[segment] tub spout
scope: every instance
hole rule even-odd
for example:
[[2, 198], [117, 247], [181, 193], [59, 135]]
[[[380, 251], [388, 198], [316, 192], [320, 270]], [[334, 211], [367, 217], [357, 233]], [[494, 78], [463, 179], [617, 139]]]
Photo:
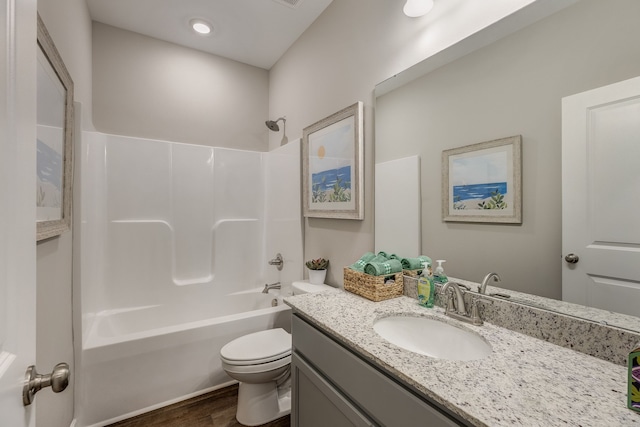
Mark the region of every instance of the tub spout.
[[261, 292], [267, 294], [270, 289], [281, 289], [281, 284], [280, 282], [276, 282], [272, 284], [265, 284], [264, 288]]

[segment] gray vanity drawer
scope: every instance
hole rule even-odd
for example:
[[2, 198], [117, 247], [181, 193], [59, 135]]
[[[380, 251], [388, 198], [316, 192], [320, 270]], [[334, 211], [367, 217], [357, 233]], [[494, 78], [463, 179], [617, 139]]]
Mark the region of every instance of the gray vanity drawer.
[[427, 425], [431, 427], [449, 427], [467, 425], [453, 419], [453, 415], [446, 414], [440, 409], [418, 397], [406, 388], [359, 357], [295, 314], [292, 321], [293, 349], [321, 373], [338, 389], [380, 425], [398, 427], [414, 427], [418, 425]]

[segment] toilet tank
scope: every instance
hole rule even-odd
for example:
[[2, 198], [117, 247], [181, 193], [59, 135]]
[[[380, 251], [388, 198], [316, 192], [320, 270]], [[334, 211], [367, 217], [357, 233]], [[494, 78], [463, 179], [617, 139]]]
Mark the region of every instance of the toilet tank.
[[309, 293], [314, 293], [321, 292], [327, 290], [332, 290], [337, 288], [332, 286], [324, 284], [316, 285], [318, 284], [311, 284], [309, 281], [306, 280], [302, 281], [294, 281], [292, 284], [292, 289], [293, 295], [299, 295]]

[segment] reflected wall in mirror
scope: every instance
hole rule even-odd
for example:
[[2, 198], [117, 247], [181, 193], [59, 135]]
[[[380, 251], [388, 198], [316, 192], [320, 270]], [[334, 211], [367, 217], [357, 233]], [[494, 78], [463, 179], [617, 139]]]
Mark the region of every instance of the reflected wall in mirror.
[[[582, 0], [505, 37], [447, 64], [429, 67], [433, 70], [389, 92], [376, 94], [376, 163], [416, 155], [421, 155], [422, 251], [434, 259], [447, 259], [447, 275], [477, 282], [489, 271], [497, 271], [502, 278], [500, 287], [554, 299], [562, 298], [562, 254], [561, 129], [561, 98], [640, 75], [640, 30], [636, 17], [640, 15], [640, 2], [633, 0]], [[523, 208], [521, 225], [449, 223], [441, 219], [441, 154], [443, 150], [517, 134], [522, 135]]]
[[73, 156], [73, 82], [42, 20], [38, 14], [38, 32], [37, 36], [38, 48], [37, 91], [37, 172], [36, 207], [37, 241], [57, 236], [70, 229], [71, 223]]

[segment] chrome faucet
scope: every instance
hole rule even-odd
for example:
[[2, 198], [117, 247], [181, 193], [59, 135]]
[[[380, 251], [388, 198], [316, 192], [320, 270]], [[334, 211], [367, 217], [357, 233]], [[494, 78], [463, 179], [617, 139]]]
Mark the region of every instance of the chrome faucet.
[[265, 284], [264, 288], [262, 291], [262, 293], [267, 294], [269, 290], [274, 289], [281, 289], [281, 284], [280, 282], [276, 282], [272, 284]]
[[276, 258], [272, 259], [269, 261], [268, 262], [269, 265], [275, 265], [279, 271], [282, 270], [283, 266], [283, 259], [281, 254], [279, 253], [277, 253]]
[[494, 282], [498, 282], [502, 280], [501, 279], [500, 276], [496, 273], [495, 272], [491, 272], [485, 276], [481, 284], [478, 288], [478, 293], [481, 294], [486, 294], [486, 289], [487, 285], [491, 278], [493, 278]]

